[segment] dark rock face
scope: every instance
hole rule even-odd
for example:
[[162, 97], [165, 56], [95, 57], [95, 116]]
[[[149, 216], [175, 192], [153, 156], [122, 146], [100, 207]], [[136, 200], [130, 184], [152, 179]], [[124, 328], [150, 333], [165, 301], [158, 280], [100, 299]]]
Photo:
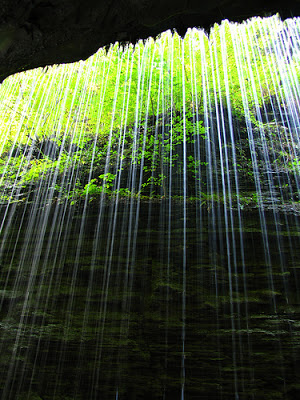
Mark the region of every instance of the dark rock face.
[[236, 2], [225, 0], [212, 0], [208, 1], [190, 0], [84, 0], [0, 0], [0, 79], [2, 80], [10, 74], [35, 67], [58, 63], [74, 61], [87, 58], [96, 51], [99, 47], [108, 45], [117, 41], [124, 42], [128, 41], [133, 42], [150, 36], [154, 36], [165, 30], [174, 28], [183, 35], [188, 27], [199, 26], [208, 30], [212, 24], [226, 18], [236, 21], [241, 21], [255, 15], [263, 16], [278, 12], [284, 18], [300, 15], [300, 1], [266, 1]]
[[[103, 218], [94, 261], [90, 257], [94, 251], [94, 234], [98, 219], [97, 209], [90, 203], [84, 218], [82, 208], [58, 206], [47, 211], [41, 208], [36, 214], [35, 221], [54, 223], [54, 236], [51, 229], [42, 232], [41, 226], [36, 225], [28, 247], [26, 240], [32, 221], [33, 206], [17, 208], [7, 235], [0, 266], [1, 307], [0, 324], [0, 398], [4, 400], [85, 400], [90, 399], [113, 400], [162, 400], [179, 399], [181, 387], [182, 317], [182, 203], [172, 202], [171, 254], [167, 250], [168, 220], [167, 202], [153, 203], [141, 202], [139, 221], [134, 257], [126, 259], [127, 246], [132, 243], [132, 237], [126, 230], [116, 229], [114, 240], [114, 256], [108, 261], [107, 249], [113, 244], [108, 234], [111, 224], [109, 205], [103, 209]], [[236, 266], [232, 282], [234, 290], [231, 295], [226, 251], [224, 245], [226, 238], [224, 217], [218, 220], [219, 233], [215, 231], [210, 212], [202, 212], [203, 230], [199, 230], [197, 209], [191, 204], [187, 210], [188, 222], [186, 262], [188, 267], [186, 277], [185, 399], [233, 400], [238, 389], [240, 400], [292, 400], [299, 399], [300, 364], [300, 315], [299, 300], [300, 262], [298, 229], [292, 216], [278, 214], [276, 218], [280, 225], [280, 233], [276, 240], [274, 234], [274, 216], [272, 212], [266, 212], [266, 224], [270, 237], [270, 260], [272, 268], [263, 264], [265, 250], [257, 211], [243, 212], [243, 249], [236, 234]], [[118, 205], [117, 228], [130, 219], [130, 210], [125, 203]], [[27, 296], [24, 287], [31, 287]], [[271, 278], [275, 290], [269, 287]], [[1, 221], [4, 209], [0, 209]], [[246, 257], [241, 259], [243, 251]]]

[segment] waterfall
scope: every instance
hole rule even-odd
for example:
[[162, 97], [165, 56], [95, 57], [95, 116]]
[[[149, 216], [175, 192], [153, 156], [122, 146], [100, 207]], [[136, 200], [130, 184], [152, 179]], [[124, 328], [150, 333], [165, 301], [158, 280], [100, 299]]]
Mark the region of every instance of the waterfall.
[[300, 141], [300, 19], [281, 20], [274, 16], [266, 19], [254, 18], [240, 25], [226, 21], [213, 27], [209, 35], [200, 29], [189, 29], [184, 38], [171, 31], [135, 44], [114, 44], [108, 49], [101, 49], [86, 61], [31, 70], [7, 78], [0, 87], [0, 387], [0, 397], [4, 400], [38, 400], [237, 399], [294, 399], [299, 396], [300, 330], [300, 300], [298, 283], [300, 278]]

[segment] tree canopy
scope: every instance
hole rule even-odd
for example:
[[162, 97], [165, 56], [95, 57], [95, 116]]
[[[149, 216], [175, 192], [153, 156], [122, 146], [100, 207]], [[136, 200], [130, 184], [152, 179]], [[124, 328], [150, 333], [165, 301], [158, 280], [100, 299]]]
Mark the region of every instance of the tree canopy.
[[[299, 176], [298, 138], [287, 109], [293, 107], [298, 109], [299, 49], [291, 45], [297, 33], [298, 22], [292, 20], [283, 23], [276, 16], [266, 20], [255, 18], [241, 25], [224, 22], [220, 25], [215, 25], [208, 36], [202, 30], [190, 29], [183, 40], [178, 34], [167, 31], [154, 40], [140, 41], [136, 45], [116, 43], [108, 49], [101, 49], [85, 62], [53, 66], [21, 73], [6, 79], [0, 89], [1, 124], [0, 149], [0, 195], [2, 203], [28, 201], [39, 185], [47, 185], [50, 201], [69, 201], [72, 205], [83, 198], [94, 198], [100, 195], [137, 196], [146, 198], [180, 196], [183, 173], [188, 180], [188, 197], [212, 194], [213, 190], [208, 188], [210, 179], [218, 185], [218, 173], [224, 174], [236, 170], [254, 184], [260, 165], [268, 163], [277, 172], [283, 168]], [[238, 178], [232, 173], [230, 178], [236, 187]], [[262, 147], [270, 155], [258, 156]], [[286, 79], [292, 89], [287, 93]]]

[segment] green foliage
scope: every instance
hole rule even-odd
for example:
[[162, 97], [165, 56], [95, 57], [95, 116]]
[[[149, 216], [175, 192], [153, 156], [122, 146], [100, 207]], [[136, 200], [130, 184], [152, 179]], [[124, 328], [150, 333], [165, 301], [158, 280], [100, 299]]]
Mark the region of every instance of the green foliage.
[[97, 195], [102, 193], [102, 186], [98, 186], [95, 182], [97, 182], [97, 179], [95, 178], [91, 180], [90, 181], [90, 182], [84, 186], [84, 189], [83, 194], [86, 195]]
[[95, 178], [91, 179], [84, 187], [84, 189], [82, 193], [84, 195], [96, 196], [101, 194], [102, 193], [111, 194], [111, 188], [115, 179], [116, 175], [109, 173], [105, 173], [107, 174], [102, 174], [98, 177], [100, 178]]
[[290, 167], [293, 168], [293, 167], [300, 168], [300, 161], [299, 159], [295, 159], [290, 162]]
[[[52, 201], [69, 201], [73, 204], [88, 195], [92, 199], [98, 196], [161, 198], [169, 196], [170, 188], [174, 196], [182, 196], [182, 175], [185, 167], [189, 198], [198, 198], [194, 188], [210, 196], [208, 174], [215, 185], [219, 182], [221, 172], [231, 174], [235, 170], [247, 183], [254, 184], [253, 155], [260, 160], [259, 148], [265, 146], [270, 150], [270, 162], [275, 171], [286, 170], [299, 174], [299, 162], [296, 154], [292, 154], [290, 140], [287, 132], [279, 133], [271, 123], [263, 124], [259, 117], [262, 109], [280, 88], [280, 77], [267, 50], [269, 29], [268, 24], [263, 35], [259, 18], [238, 27], [226, 21], [214, 27], [209, 37], [195, 30], [189, 30], [184, 40], [175, 33], [166, 32], [158, 38], [123, 47], [116, 44], [107, 51], [101, 50], [87, 61], [52, 67], [47, 70], [39, 69], [16, 75], [6, 80], [1, 86], [2, 99], [0, 118], [1, 127], [0, 144], [0, 197], [4, 201], [14, 196], [16, 201], [23, 199], [41, 182], [51, 189]], [[206, 126], [205, 115], [216, 113], [224, 120], [218, 123], [225, 126], [229, 106], [234, 120], [242, 127], [235, 145], [229, 137], [225, 139], [222, 132], [217, 133], [216, 126]], [[253, 154], [249, 154], [250, 140], [246, 135], [246, 121], [255, 132], [261, 130], [267, 132], [265, 142], [259, 145], [256, 136]], [[258, 161], [258, 170], [263, 171], [263, 161]], [[281, 148], [273, 144], [280, 136]], [[228, 159], [232, 160], [221, 165], [221, 158]]]
[[109, 173], [102, 174], [98, 177], [103, 180], [103, 187], [107, 190], [111, 188], [116, 177], [116, 175], [108, 172]]

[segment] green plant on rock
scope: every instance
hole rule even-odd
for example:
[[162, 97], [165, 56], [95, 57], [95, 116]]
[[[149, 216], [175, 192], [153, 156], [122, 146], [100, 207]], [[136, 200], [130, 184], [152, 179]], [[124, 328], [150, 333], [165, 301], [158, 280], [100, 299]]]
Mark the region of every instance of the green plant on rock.
[[100, 193], [110, 194], [112, 193], [111, 189], [113, 185], [113, 183], [116, 177], [116, 175], [111, 173], [107, 173], [99, 175], [99, 180], [98, 178], [94, 178], [89, 181], [84, 187], [83, 194], [84, 195], [96, 196], [102, 194]]

